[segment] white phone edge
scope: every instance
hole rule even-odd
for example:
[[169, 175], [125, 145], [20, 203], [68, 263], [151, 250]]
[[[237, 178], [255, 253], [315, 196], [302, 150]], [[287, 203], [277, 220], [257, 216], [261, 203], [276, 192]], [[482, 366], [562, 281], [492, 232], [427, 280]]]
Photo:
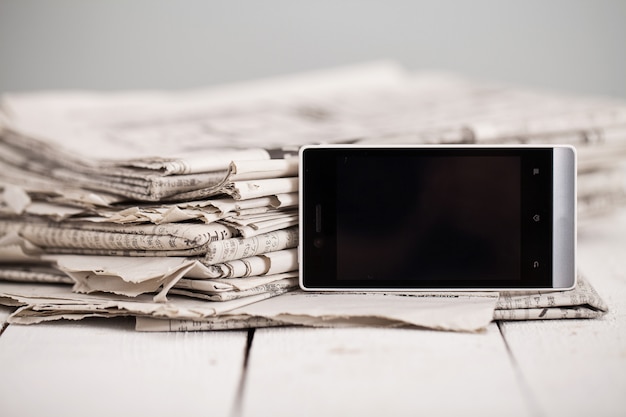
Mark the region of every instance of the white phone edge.
[[566, 290], [574, 288], [576, 284], [577, 218], [577, 161], [575, 147], [567, 145], [554, 146], [553, 157], [553, 255], [552, 263], [553, 267], [552, 273], [554, 289]]

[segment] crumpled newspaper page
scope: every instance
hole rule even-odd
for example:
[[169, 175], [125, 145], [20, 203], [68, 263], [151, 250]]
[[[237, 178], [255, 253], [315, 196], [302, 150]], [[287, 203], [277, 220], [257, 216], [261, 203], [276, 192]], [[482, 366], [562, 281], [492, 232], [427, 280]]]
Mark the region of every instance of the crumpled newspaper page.
[[[288, 325], [325, 326], [341, 326], [368, 325], [393, 327], [406, 326], [461, 331], [477, 331], [488, 325], [492, 318], [498, 293], [344, 293], [324, 294], [299, 291], [287, 292], [279, 296], [278, 291], [263, 293], [226, 301], [207, 301], [171, 295], [166, 303], [159, 303], [144, 295], [132, 298], [107, 294], [79, 294], [72, 292], [69, 286], [42, 284], [35, 286], [25, 284], [0, 282], [0, 304], [21, 306], [8, 319], [8, 323], [30, 324], [59, 319], [78, 319], [95, 316], [100, 317], [131, 316], [167, 319], [160, 324], [169, 326], [168, 319], [201, 322], [229, 323], [230, 327], [244, 328], [263, 323]], [[269, 303], [271, 297], [276, 301]]]
[[520, 320], [600, 317], [609, 310], [588, 281], [581, 277], [576, 288], [567, 291], [502, 293], [492, 292], [411, 292], [403, 293], [351, 292], [329, 293], [290, 291], [284, 287], [226, 301], [207, 301], [173, 295], [164, 303], [155, 302], [146, 294], [133, 298], [104, 294], [74, 294], [69, 286], [42, 284], [36, 286], [20, 283], [0, 282], [0, 304], [20, 306], [9, 318], [9, 323], [30, 324], [59, 319], [78, 319], [95, 316], [103, 317], [136, 316], [136, 329], [140, 331], [172, 331], [211, 330], [291, 325], [317, 327], [409, 327], [456, 331], [477, 331], [483, 329], [493, 320]]

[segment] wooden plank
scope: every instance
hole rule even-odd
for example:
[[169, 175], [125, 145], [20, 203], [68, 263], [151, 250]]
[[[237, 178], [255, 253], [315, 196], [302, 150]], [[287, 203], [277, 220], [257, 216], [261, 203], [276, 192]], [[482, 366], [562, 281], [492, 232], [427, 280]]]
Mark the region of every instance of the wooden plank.
[[242, 416], [361, 416], [448, 416], [452, 415], [511, 416], [531, 415], [531, 411], [511, 365], [509, 356], [495, 322], [485, 333], [476, 334], [443, 332], [408, 329], [374, 329], [370, 328], [324, 329], [284, 328], [256, 330], [249, 357], [242, 409]]
[[583, 320], [510, 323], [502, 323], [503, 333], [522, 375], [539, 406], [546, 416], [626, 416], [626, 211], [617, 215], [609, 216], [581, 230], [578, 247], [578, 261], [580, 270], [608, 304], [610, 311], [604, 318], [597, 320]]
[[9, 316], [14, 309], [14, 308], [9, 307], [5, 306], [0, 306], [0, 330], [6, 322], [7, 317]]
[[0, 338], [8, 326], [8, 323], [6, 323], [8, 316], [13, 312], [14, 308], [1, 305], [0, 306]]
[[10, 325], [0, 339], [0, 416], [32, 415], [81, 416], [226, 416], [231, 415], [240, 384], [247, 341], [247, 332], [141, 333], [134, 331], [134, 321], [125, 319], [89, 319], [79, 323], [63, 322], [28, 326]]

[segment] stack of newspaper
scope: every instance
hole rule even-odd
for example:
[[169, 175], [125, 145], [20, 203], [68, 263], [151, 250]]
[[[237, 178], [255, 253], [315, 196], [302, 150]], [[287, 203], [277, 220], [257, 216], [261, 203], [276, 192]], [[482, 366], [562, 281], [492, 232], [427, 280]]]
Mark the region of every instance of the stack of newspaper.
[[[169, 291], [212, 300], [227, 300], [262, 293], [274, 295], [295, 287], [297, 279], [297, 162], [295, 158], [273, 159], [263, 150], [213, 150], [202, 160], [211, 170], [195, 172], [192, 158], [164, 161], [155, 168], [134, 167], [154, 163], [145, 161], [117, 163], [61, 158], [40, 142], [7, 129], [0, 150], [7, 169], [1, 174], [4, 181], [0, 225], [2, 247], [18, 254], [5, 256], [8, 263], [1, 273], [7, 280], [11, 277], [46, 281], [45, 274], [52, 276], [62, 272], [75, 282], [74, 290], [80, 292], [106, 291], [133, 297], [140, 294], [160, 291], [154, 298], [163, 301]], [[186, 162], [185, 174], [174, 174], [168, 166]]]
[[[296, 307], [293, 296], [308, 298], [299, 291], [264, 301], [297, 288], [297, 148], [309, 143], [478, 143], [571, 143], [579, 152], [579, 216], [582, 221], [626, 202], [624, 163], [626, 152], [626, 103], [617, 100], [573, 97], [475, 81], [443, 73], [408, 73], [394, 64], [380, 63], [231, 86], [181, 92], [47, 92], [4, 95], [0, 115], [0, 280], [0, 302], [23, 306], [10, 317], [13, 322], [36, 322], [49, 319], [125, 315], [158, 319], [176, 329], [186, 329], [185, 319], [204, 324], [194, 328], [214, 328], [317, 323], [301, 317], [322, 317], [325, 324], [345, 325], [350, 310], [309, 315]], [[458, 294], [454, 318], [433, 322], [364, 311], [358, 317], [385, 317], [414, 325], [456, 329], [473, 329], [494, 316], [498, 299], [501, 310], [515, 311], [496, 294]], [[599, 296], [584, 284], [585, 296], [575, 298], [590, 308], [572, 315], [592, 317], [606, 310]], [[454, 320], [470, 317], [472, 308], [479, 319], [471, 324]], [[572, 298], [564, 296], [563, 308], [579, 308], [568, 304]], [[431, 293], [433, 306], [443, 299]], [[533, 318], [512, 313], [507, 318]], [[262, 311], [272, 301], [270, 313]], [[378, 296], [369, 294], [369, 305]], [[364, 323], [352, 317], [352, 323]]]

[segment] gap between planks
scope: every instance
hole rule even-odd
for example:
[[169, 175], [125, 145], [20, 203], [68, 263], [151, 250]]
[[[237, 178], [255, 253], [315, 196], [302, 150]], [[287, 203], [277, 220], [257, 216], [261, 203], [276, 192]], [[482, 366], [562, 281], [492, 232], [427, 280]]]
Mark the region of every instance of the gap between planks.
[[495, 321], [499, 330], [504, 344], [510, 360], [512, 369], [513, 369], [521, 390], [526, 399], [529, 408], [532, 415], [538, 417], [544, 417], [545, 413], [541, 409], [537, 400], [533, 393], [530, 385], [524, 376], [524, 375], [515, 356], [510, 347], [505, 334], [502, 321]]
[[240, 417], [242, 414], [242, 406], [245, 393], [246, 382], [249, 359], [255, 332], [254, 328], [248, 330], [246, 343], [240, 379], [237, 391], [234, 400], [233, 410], [232, 413], [232, 417]]

